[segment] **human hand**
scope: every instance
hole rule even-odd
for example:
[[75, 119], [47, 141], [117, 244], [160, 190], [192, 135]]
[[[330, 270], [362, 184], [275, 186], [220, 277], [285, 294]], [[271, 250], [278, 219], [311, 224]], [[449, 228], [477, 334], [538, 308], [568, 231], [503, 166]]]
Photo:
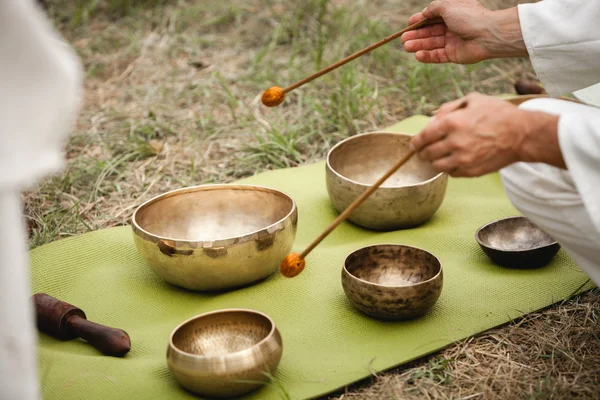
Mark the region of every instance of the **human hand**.
[[516, 7], [500, 11], [492, 11], [485, 8], [477, 0], [435, 0], [421, 12], [410, 17], [408, 23], [413, 24], [425, 18], [443, 17], [444, 22], [404, 33], [401, 38], [407, 52], [414, 53], [417, 60], [424, 63], [447, 63], [472, 64], [488, 59], [502, 57], [518, 57], [527, 56], [527, 51], [523, 40]]
[[[430, 161], [435, 169], [441, 172], [446, 172], [455, 177], [475, 177], [496, 171], [517, 161], [542, 162], [565, 168], [558, 141], [558, 116], [537, 112], [522, 110], [506, 101], [474, 93], [463, 98], [443, 105], [422, 131], [410, 141], [419, 158]], [[460, 102], [466, 102], [466, 106], [458, 108]]]

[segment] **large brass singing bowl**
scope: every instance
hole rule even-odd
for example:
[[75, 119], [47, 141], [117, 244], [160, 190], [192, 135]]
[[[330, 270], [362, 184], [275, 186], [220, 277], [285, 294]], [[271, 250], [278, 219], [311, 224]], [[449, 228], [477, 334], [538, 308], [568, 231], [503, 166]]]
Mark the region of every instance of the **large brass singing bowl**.
[[[414, 227], [424, 223], [431, 218], [439, 208], [445, 196], [448, 178], [446, 174], [437, 172], [430, 163], [414, 156], [352, 212], [348, 218], [352, 222], [367, 229], [385, 231]], [[326, 171], [326, 182], [328, 194], [333, 205], [340, 213], [344, 210], [371, 185], [379, 179], [399, 160], [409, 151], [408, 146], [411, 136], [406, 134], [383, 132], [373, 132], [350, 137], [335, 145], [328, 153]]]
[[190, 319], [175, 328], [170, 337], [167, 353], [167, 365], [172, 374], [183, 387], [199, 395], [210, 397], [229, 397], [242, 395], [258, 388], [268, 381], [279, 365], [283, 349], [282, 340], [279, 332], [271, 318], [257, 311], [241, 309], [227, 309], [203, 314]]
[[136, 247], [154, 272], [169, 283], [188, 289], [205, 291], [220, 290], [243, 286], [265, 278], [278, 269], [281, 262], [290, 251], [295, 238], [298, 218], [296, 204], [289, 196], [276, 190], [260, 186], [219, 184], [193, 187], [175, 190], [156, 197], [141, 205], [133, 214], [132, 225]]
[[403, 320], [415, 318], [426, 314], [434, 305], [441, 294], [443, 283], [443, 274], [441, 262], [432, 254], [424, 250], [410, 246], [390, 244], [383, 244], [365, 247], [352, 253], [346, 258], [344, 267], [342, 271], [342, 286], [347, 297], [355, 308], [371, 317], [388, 320]]

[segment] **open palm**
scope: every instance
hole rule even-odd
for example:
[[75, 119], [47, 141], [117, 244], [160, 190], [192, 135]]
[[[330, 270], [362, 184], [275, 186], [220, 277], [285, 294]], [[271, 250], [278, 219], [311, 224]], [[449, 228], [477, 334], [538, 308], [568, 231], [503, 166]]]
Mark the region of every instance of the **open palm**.
[[439, 4], [427, 8], [424, 12], [413, 15], [409, 20], [409, 25], [425, 18], [431, 18], [435, 16], [443, 17], [444, 23], [425, 27], [405, 33], [401, 39], [407, 52], [414, 53], [418, 61], [426, 63], [449, 63], [470, 64], [479, 62], [487, 58], [486, 43], [486, 27], [481, 23], [476, 23], [472, 21], [481, 21], [481, 13], [489, 11], [472, 0], [456, 1], [451, 8], [441, 2], [433, 2]]

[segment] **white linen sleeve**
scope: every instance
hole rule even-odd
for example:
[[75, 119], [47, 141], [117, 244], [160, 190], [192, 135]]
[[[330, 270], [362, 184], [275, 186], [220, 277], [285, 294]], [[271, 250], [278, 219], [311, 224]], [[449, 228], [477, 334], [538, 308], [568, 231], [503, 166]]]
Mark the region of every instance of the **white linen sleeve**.
[[520, 24], [524, 41], [534, 69], [538, 77], [550, 95], [555, 96], [564, 95], [600, 82], [600, 5], [598, 1], [592, 0], [545, 0], [535, 3], [517, 5]]
[[31, 184], [44, 175], [58, 171], [64, 165], [63, 146], [78, 110], [82, 89], [83, 72], [80, 62], [69, 46], [63, 42], [33, 0], [0, 0], [0, 189]]
[[561, 115], [559, 119], [558, 130], [559, 143], [564, 160], [585, 207], [596, 229], [600, 232], [600, 110], [589, 107], [590, 111], [583, 114], [577, 113], [566, 113]]

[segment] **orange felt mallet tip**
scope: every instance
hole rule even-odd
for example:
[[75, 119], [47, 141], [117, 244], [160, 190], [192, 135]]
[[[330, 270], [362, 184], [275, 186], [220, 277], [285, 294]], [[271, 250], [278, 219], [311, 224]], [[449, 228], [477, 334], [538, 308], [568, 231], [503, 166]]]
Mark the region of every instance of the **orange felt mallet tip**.
[[277, 106], [283, 102], [285, 98], [285, 94], [282, 88], [277, 86], [273, 86], [265, 91], [262, 96], [262, 102], [265, 106], [269, 107], [273, 107]]
[[298, 253], [292, 253], [287, 255], [280, 265], [280, 273], [284, 276], [289, 278], [294, 277], [301, 273], [305, 267], [305, 260], [301, 258]]

